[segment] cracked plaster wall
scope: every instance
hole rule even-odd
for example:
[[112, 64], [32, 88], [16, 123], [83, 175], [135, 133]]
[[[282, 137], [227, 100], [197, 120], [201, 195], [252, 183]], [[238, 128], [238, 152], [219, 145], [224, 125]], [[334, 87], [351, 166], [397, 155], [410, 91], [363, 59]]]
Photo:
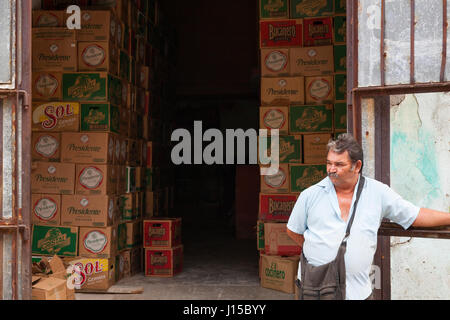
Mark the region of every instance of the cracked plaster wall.
[[[450, 94], [442, 93], [421, 94], [391, 97], [391, 187], [404, 198], [419, 206], [450, 212]], [[450, 240], [391, 237], [391, 299], [450, 299]]]

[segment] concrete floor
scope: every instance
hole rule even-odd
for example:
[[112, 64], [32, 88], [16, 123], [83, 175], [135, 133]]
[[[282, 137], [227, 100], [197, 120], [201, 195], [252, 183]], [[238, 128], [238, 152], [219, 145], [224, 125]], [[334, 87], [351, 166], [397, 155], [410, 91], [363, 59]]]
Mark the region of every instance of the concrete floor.
[[260, 287], [258, 273], [258, 262], [259, 256], [256, 247], [256, 240], [236, 240], [229, 226], [219, 221], [215, 222], [209, 221], [201, 225], [197, 223], [193, 224], [183, 223], [184, 265], [183, 272], [171, 278], [149, 278], [141, 274], [119, 281], [116, 285], [131, 286], [143, 286], [145, 291], [141, 294], [98, 294], [76, 293], [76, 299], [80, 300], [198, 300], [293, 300], [294, 295]]

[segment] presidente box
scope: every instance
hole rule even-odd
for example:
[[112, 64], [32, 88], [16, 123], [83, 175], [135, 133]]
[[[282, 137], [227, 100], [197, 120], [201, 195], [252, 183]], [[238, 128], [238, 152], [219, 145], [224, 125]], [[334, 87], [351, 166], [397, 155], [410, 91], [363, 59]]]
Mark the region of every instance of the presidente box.
[[66, 262], [70, 265], [74, 267], [75, 281], [75, 292], [95, 292], [108, 290], [115, 282], [115, 258], [99, 258], [78, 257], [70, 259], [66, 259]]
[[304, 47], [314, 46], [331, 45], [333, 36], [333, 23], [331, 17], [323, 17], [319, 18], [312, 18], [304, 19]]
[[119, 75], [118, 74], [119, 62], [119, 51], [116, 47], [114, 42], [110, 41], [103, 41], [91, 42], [86, 41], [82, 42], [78, 42], [78, 71], [103, 71], [108, 72], [115, 76]]
[[295, 277], [297, 274], [299, 262], [299, 256], [286, 257], [261, 254], [261, 285], [263, 288], [267, 288], [291, 294], [293, 294], [295, 290]]
[[259, 193], [259, 213], [258, 217], [260, 220], [271, 221], [287, 221], [297, 200], [298, 196], [297, 194], [269, 194]]
[[64, 27], [66, 24], [65, 15], [65, 11], [61, 10], [32, 10], [32, 28], [47, 27]]
[[290, 106], [289, 113], [289, 131], [291, 134], [310, 133], [316, 133], [331, 132], [333, 127], [333, 106], [330, 104], [325, 104], [323, 105], [312, 105], [294, 106]]
[[56, 254], [60, 256], [77, 256], [78, 236], [78, 227], [47, 226], [39, 225], [32, 225], [32, 242], [31, 244], [32, 254], [41, 255], [54, 255]]
[[273, 0], [260, 0], [259, 3], [260, 15], [260, 19], [289, 19], [289, 1], [287, 0], [271, 1]]
[[286, 229], [286, 222], [264, 222], [265, 254], [276, 255], [288, 256], [299, 255], [301, 252], [301, 247], [293, 240], [288, 236]]
[[36, 161], [57, 162], [60, 160], [60, 154], [61, 146], [60, 148], [61, 140], [61, 134], [56, 132], [32, 132], [32, 148], [31, 153], [32, 157], [32, 161]]
[[171, 248], [145, 248], [145, 276], [156, 277], [171, 277], [181, 272], [183, 267], [183, 245], [181, 245]]
[[118, 174], [116, 167], [112, 165], [96, 164], [76, 164], [76, 178], [75, 193], [79, 195], [110, 195], [115, 194]]
[[56, 132], [71, 131], [79, 131], [80, 111], [80, 104], [77, 102], [39, 102], [37, 103], [33, 103], [32, 110], [32, 131], [52, 131]]
[[264, 106], [273, 106], [278, 105], [283, 106], [291, 104], [303, 104], [305, 100], [304, 87], [304, 77], [278, 77], [274, 78], [261, 78], [261, 104]]
[[298, 47], [302, 46], [303, 32], [303, 23], [302, 19], [285, 19], [287, 20], [260, 21], [260, 48], [275, 47]]
[[330, 103], [334, 102], [334, 80], [333, 76], [313, 76], [309, 77], [305, 77], [305, 98], [306, 104]]
[[115, 135], [110, 133], [96, 133], [92, 132], [74, 133], [65, 132], [61, 134], [61, 147], [62, 153], [61, 162], [79, 163], [92, 163], [111, 164], [113, 163], [115, 147]]
[[181, 244], [181, 218], [154, 218], [152, 219], [147, 219], [143, 221], [143, 245], [145, 248], [152, 247], [173, 247]]
[[293, 76], [308, 76], [327, 75], [331, 75], [334, 71], [333, 46], [315, 46], [317, 47], [289, 48], [290, 68], [290, 74]]
[[57, 226], [60, 225], [61, 207], [61, 196], [56, 194], [32, 194], [32, 200], [31, 198], [32, 206], [32, 224], [41, 225]]
[[117, 240], [118, 242], [117, 226], [112, 226], [108, 227], [80, 227], [79, 232], [79, 256], [101, 258], [110, 258], [115, 257], [117, 250]]
[[52, 194], [74, 194], [75, 176], [75, 164], [65, 163], [44, 162], [36, 161], [31, 164], [31, 193]]
[[69, 196], [63, 195], [61, 198], [62, 203], [61, 218], [61, 225], [66, 226], [95, 227], [105, 227], [113, 225], [116, 221], [118, 217], [118, 204], [115, 197], [109, 196], [96, 196], [74, 195]]
[[81, 14], [81, 29], [77, 30], [76, 37], [78, 41], [112, 41], [117, 42], [117, 29], [116, 20], [112, 11], [106, 10], [83, 10]]
[[80, 130], [83, 132], [111, 132], [120, 133], [120, 108], [116, 106], [109, 103], [81, 103], [80, 122]]
[[[266, 107], [262, 106], [264, 107], [260, 107], [260, 128], [270, 130], [275, 129], [279, 129], [279, 135], [287, 135], [289, 131], [289, 110], [288, 106], [274, 106]], [[270, 134], [270, 131], [267, 133]]]
[[290, 76], [290, 61], [289, 48], [268, 48], [264, 49], [261, 49], [261, 77], [273, 77]]
[[33, 101], [62, 101], [62, 72], [42, 71], [32, 71], [32, 95]]
[[303, 156], [303, 163], [308, 164], [325, 164], [327, 156], [327, 145], [332, 136], [331, 133], [324, 133], [320, 134], [303, 134], [303, 145], [304, 149]]
[[260, 192], [263, 193], [290, 193], [289, 167], [289, 164], [279, 164], [279, 167], [277, 173], [270, 175], [261, 175], [261, 179]]
[[276, 148], [278, 147], [278, 162], [276, 160], [272, 159], [272, 163], [301, 163], [302, 161], [302, 139], [300, 135], [295, 136], [293, 135], [279, 135], [278, 138], [278, 146], [276, 144], [276, 140], [271, 136], [264, 137], [260, 137], [259, 141], [260, 141], [259, 147], [260, 161], [266, 163], [268, 163], [271, 159], [267, 158], [271, 153], [272, 147]]
[[319, 182], [327, 176], [326, 165], [324, 164], [291, 164], [290, 167], [290, 176], [291, 192], [301, 192], [313, 185]]

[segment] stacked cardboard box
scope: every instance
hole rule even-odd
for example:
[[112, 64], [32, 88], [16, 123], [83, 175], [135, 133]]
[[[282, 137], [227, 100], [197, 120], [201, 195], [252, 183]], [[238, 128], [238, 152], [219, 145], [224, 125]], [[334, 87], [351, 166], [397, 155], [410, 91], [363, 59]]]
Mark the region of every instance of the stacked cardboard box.
[[[260, 118], [260, 128], [268, 130], [269, 137], [261, 141], [260, 149], [261, 163], [266, 163], [272, 141], [277, 141], [270, 136], [273, 129], [279, 129], [279, 170], [276, 174], [261, 176], [259, 220], [257, 224], [258, 236], [258, 248], [261, 253], [261, 280], [262, 286], [294, 293], [293, 279], [289, 279], [287, 284], [276, 277], [280, 270], [272, 270], [272, 262], [286, 267], [293, 267], [296, 258], [300, 252], [294, 250], [293, 242], [287, 237], [285, 224], [300, 193], [326, 176], [326, 144], [334, 134], [346, 131], [346, 91], [345, 1], [326, 0], [315, 3], [305, 0], [283, 0], [275, 2], [264, 0], [260, 0], [261, 97]], [[290, 258], [278, 257], [285, 255]]]

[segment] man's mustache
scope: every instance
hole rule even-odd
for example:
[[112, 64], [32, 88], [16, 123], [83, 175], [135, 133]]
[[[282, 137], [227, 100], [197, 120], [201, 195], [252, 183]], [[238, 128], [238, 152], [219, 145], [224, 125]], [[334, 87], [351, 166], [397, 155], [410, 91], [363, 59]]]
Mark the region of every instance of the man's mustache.
[[330, 177], [337, 178], [340, 176], [336, 173], [334, 173], [329, 172], [326, 174]]

